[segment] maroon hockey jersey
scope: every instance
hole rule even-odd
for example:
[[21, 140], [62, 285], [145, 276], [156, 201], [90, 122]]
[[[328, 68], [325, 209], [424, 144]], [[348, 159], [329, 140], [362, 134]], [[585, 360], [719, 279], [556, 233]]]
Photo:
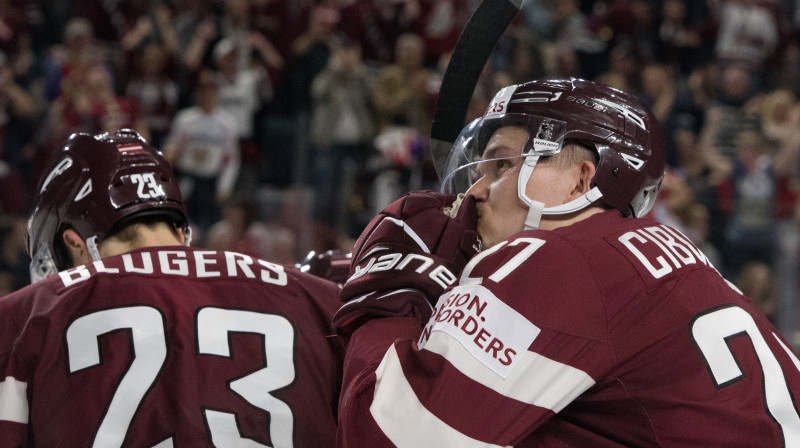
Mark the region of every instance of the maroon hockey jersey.
[[433, 316], [421, 334], [413, 319], [376, 319], [359, 329], [351, 339], [345, 364], [345, 386], [340, 404], [339, 446], [462, 447], [800, 447], [800, 420], [796, 403], [800, 395], [800, 363], [786, 341], [752, 303], [710, 265], [708, 259], [680, 232], [648, 219], [624, 219], [618, 211], [608, 211], [556, 231], [525, 231], [481, 253], [466, 266], [457, 286], [440, 297]]
[[0, 447], [200, 447], [223, 446], [317, 447], [333, 445], [343, 349], [340, 340], [332, 335], [329, 321], [338, 304], [338, 285], [292, 269], [236, 253], [177, 247], [142, 249], [62, 272], [0, 300]]

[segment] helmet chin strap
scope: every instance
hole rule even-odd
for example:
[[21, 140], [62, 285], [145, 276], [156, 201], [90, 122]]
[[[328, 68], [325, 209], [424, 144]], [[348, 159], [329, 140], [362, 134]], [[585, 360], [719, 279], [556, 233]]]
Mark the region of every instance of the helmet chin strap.
[[98, 237], [96, 235], [87, 239], [86, 242], [87, 248], [93, 261], [97, 261], [101, 259], [97, 245], [97, 241]]
[[191, 244], [193, 233], [192, 229], [188, 224], [184, 231], [184, 246], [189, 247]]
[[557, 206], [549, 207], [545, 207], [544, 203], [533, 200], [526, 195], [526, 190], [527, 184], [539, 159], [538, 155], [530, 155], [525, 157], [525, 161], [522, 165], [518, 179], [518, 196], [529, 208], [524, 225], [524, 230], [534, 230], [538, 229], [543, 215], [552, 215], [567, 214], [575, 212], [587, 207], [600, 199], [603, 195], [597, 187], [593, 187], [590, 191], [571, 201]]
[[524, 230], [534, 230], [538, 229], [544, 209], [544, 203], [530, 199], [526, 194], [526, 190], [527, 184], [539, 159], [539, 155], [527, 155], [523, 163], [518, 178], [518, 196], [529, 208], [524, 225]]

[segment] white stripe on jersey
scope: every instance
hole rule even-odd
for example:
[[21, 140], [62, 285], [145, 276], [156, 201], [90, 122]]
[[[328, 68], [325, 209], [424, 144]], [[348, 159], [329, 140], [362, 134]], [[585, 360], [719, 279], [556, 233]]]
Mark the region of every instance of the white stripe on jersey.
[[471, 448], [499, 448], [498, 446], [473, 439], [451, 427], [427, 410], [418, 399], [403, 373], [399, 358], [393, 344], [384, 357], [376, 372], [377, 379], [373, 400], [370, 411], [376, 422], [386, 436], [399, 448], [448, 447]]
[[548, 409], [557, 413], [582, 393], [595, 384], [594, 380], [586, 373], [581, 370], [548, 358], [538, 353], [526, 351], [505, 379], [498, 375], [476, 358], [455, 338], [444, 332], [438, 331], [432, 333], [424, 348], [442, 356], [467, 377], [503, 395], [525, 403]]
[[19, 381], [9, 375], [4, 381], [0, 382], [0, 420], [13, 422], [27, 424], [29, 411], [26, 391], [28, 383]]

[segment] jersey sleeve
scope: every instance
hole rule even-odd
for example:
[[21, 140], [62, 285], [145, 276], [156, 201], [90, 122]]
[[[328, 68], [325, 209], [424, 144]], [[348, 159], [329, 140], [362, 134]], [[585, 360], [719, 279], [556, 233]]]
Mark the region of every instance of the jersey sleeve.
[[15, 353], [3, 347], [4, 351], [0, 355], [0, 403], [0, 443], [1, 448], [26, 446], [27, 441], [29, 405], [27, 392], [28, 388], [28, 379], [18, 371], [14, 369], [14, 359]]
[[[419, 334], [419, 322], [414, 318], [383, 318], [367, 322], [351, 336], [344, 364], [344, 384], [339, 404], [339, 423], [337, 429], [337, 446], [352, 448], [364, 446], [400, 446], [389, 434], [385, 434], [379, 417], [375, 417], [371, 412], [371, 405], [376, 392], [376, 384], [381, 375], [379, 371], [384, 356], [395, 352], [395, 345], [408, 346]], [[407, 428], [413, 432], [416, 428]]]
[[[39, 326], [30, 320], [34, 299], [28, 295], [31, 287], [0, 298], [0, 315], [4, 316], [3, 323], [0, 327], [0, 448], [29, 446], [30, 385], [34, 372], [32, 366], [36, 351], [41, 347]], [[39, 284], [35, 291], [48, 290], [47, 279]], [[32, 330], [26, 333], [25, 338], [21, 337], [22, 329], [26, 326]]]
[[487, 250], [474, 259], [462, 273], [458, 286], [440, 298], [432, 318], [422, 331], [412, 331], [410, 322], [398, 329], [398, 324], [388, 319], [378, 319], [356, 332], [350, 342], [345, 363], [345, 389], [340, 402], [339, 446], [358, 446], [364, 439], [379, 445], [388, 441], [399, 447], [434, 446], [509, 446], [519, 443], [593, 385], [613, 367], [613, 357], [607, 341], [604, 309], [591, 269], [574, 248], [554, 237], [552, 241], [527, 235]]

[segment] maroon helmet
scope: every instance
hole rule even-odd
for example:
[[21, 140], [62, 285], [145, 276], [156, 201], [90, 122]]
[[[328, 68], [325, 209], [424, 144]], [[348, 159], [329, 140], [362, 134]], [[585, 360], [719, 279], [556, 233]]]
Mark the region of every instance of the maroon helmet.
[[634, 96], [613, 88], [587, 80], [571, 78], [555, 80], [538, 80], [504, 88], [495, 97], [483, 117], [469, 124], [457, 139], [445, 165], [442, 191], [449, 193], [465, 192], [476, 180], [469, 167], [486, 160], [482, 154], [492, 133], [500, 127], [510, 125], [527, 127], [530, 137], [520, 156], [526, 158], [521, 171], [518, 191], [520, 198], [530, 206], [532, 201], [524, 195], [525, 187], [538, 158], [558, 153], [566, 140], [574, 140], [595, 150], [598, 156], [597, 170], [591, 184], [592, 190], [581, 198], [561, 206], [544, 208], [542, 214], [571, 213], [598, 201], [622, 212], [624, 216], [644, 216], [652, 207], [665, 170], [665, 152], [661, 126], [650, 110]]
[[187, 226], [187, 217], [179, 188], [171, 167], [160, 151], [150, 145], [134, 131], [125, 129], [112, 134], [91, 135], [85, 134], [73, 134], [62, 149], [51, 159], [45, 175], [40, 181], [35, 192], [34, 207], [27, 224], [27, 251], [31, 258], [31, 277], [34, 282], [54, 272], [71, 267], [70, 259], [57, 249], [62, 231], [73, 228], [85, 241], [98, 242], [133, 220], [149, 216], [165, 218], [183, 229]]

